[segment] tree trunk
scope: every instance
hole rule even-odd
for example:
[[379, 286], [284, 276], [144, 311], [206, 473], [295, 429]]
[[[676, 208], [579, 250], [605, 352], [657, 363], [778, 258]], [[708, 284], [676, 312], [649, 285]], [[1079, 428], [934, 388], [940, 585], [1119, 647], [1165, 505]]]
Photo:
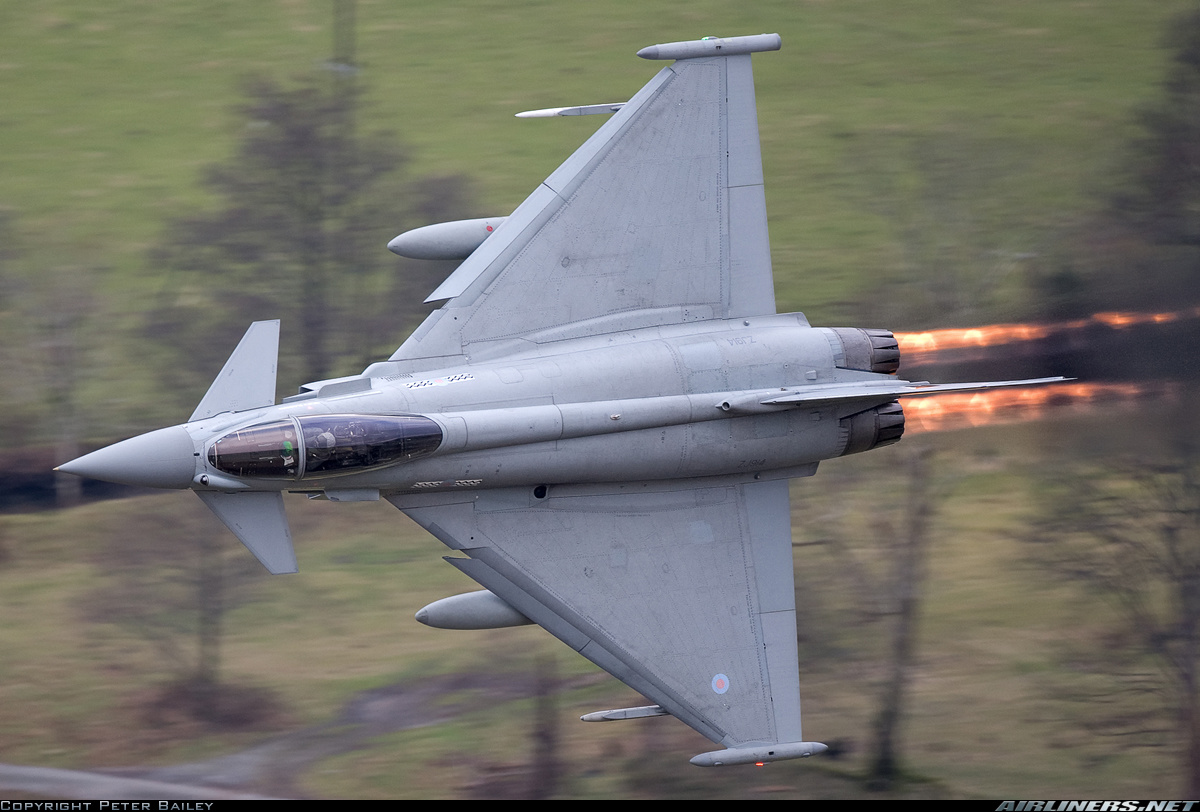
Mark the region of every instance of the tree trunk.
[[902, 535], [893, 545], [896, 618], [892, 633], [889, 675], [881, 693], [879, 710], [873, 723], [874, 741], [868, 784], [873, 788], [887, 789], [899, 778], [899, 729], [903, 714], [905, 697], [915, 652], [917, 624], [925, 568], [924, 564], [929, 538], [928, 530], [933, 508], [933, 500], [928, 450], [922, 449], [912, 455], [909, 466], [910, 476], [908, 510]]
[[197, 630], [197, 658], [192, 689], [197, 717], [209, 720], [216, 720], [219, 714], [218, 688], [224, 593], [223, 564], [220, 548], [216, 540], [210, 536], [204, 535], [196, 541], [200, 546], [200, 564], [197, 582], [198, 591], [197, 600], [199, 611]]
[[557, 703], [558, 680], [556, 662], [552, 654], [538, 658], [535, 694], [532, 777], [529, 798], [535, 800], [551, 799], [558, 790], [562, 769], [559, 759], [559, 721]]

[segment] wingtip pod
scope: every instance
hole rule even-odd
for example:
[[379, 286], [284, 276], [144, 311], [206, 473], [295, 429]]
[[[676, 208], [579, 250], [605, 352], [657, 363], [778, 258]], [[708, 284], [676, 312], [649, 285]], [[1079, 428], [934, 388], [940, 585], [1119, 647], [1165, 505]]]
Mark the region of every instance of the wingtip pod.
[[706, 767], [742, 764], [763, 764], [768, 762], [804, 758], [826, 751], [827, 745], [817, 742], [791, 742], [780, 744], [728, 749], [706, 752], [693, 757], [690, 761], [693, 765]]
[[726, 56], [778, 50], [782, 47], [779, 33], [725, 38], [710, 37], [699, 40], [667, 43], [645, 47], [637, 52], [638, 57], [650, 60], [684, 59], [717, 56]]

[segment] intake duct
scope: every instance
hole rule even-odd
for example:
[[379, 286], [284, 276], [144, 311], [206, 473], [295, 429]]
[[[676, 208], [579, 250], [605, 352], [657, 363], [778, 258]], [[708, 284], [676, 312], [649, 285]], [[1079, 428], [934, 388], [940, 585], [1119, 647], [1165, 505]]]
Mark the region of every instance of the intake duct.
[[899, 370], [900, 356], [898, 342], [890, 331], [881, 329], [849, 328], [829, 328], [841, 344], [842, 351], [835, 364], [840, 368], [886, 374], [894, 374]]
[[904, 417], [902, 408], [898, 401], [888, 403], [843, 419], [839, 422], [846, 439], [842, 456], [866, 451], [898, 442], [902, 437], [904, 429]]

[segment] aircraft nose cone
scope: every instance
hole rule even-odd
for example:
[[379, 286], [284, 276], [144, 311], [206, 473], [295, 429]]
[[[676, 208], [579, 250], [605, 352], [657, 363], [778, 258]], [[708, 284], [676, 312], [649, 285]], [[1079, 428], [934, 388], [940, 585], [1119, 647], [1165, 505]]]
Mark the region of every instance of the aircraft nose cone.
[[160, 488], [182, 489], [190, 487], [196, 470], [195, 448], [190, 436], [182, 426], [174, 426], [147, 433], [98, 450], [59, 466], [55, 470], [90, 478], [130, 485]]

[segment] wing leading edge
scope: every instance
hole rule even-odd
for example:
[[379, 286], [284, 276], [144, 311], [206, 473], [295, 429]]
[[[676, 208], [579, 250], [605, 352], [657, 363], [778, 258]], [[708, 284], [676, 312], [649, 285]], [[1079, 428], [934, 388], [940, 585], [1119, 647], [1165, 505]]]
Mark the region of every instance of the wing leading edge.
[[779, 48], [778, 34], [721, 40], [725, 49], [710, 44], [664, 68], [530, 195], [496, 231], [428, 299], [449, 299], [392, 355], [392, 360], [461, 356], [469, 350], [474, 358], [511, 347], [513, 339], [551, 340], [695, 320], [773, 314], [775, 303], [750, 52]]
[[391, 497], [392, 502], [448, 546], [470, 557], [447, 560], [564, 642], [707, 737], [728, 748], [703, 763], [733, 763], [736, 753], [764, 753], [775, 747], [782, 758], [819, 752], [824, 746], [802, 742], [788, 481], [746, 482], [729, 479], [697, 485], [690, 481], [654, 485], [560, 486], [539, 499], [528, 489]]

